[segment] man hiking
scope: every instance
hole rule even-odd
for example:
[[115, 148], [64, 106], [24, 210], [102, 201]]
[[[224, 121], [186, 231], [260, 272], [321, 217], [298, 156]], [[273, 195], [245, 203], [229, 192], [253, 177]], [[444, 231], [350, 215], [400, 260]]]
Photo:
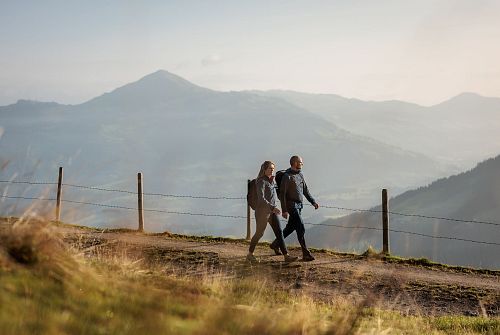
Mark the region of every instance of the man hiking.
[[[290, 167], [283, 176], [279, 187], [280, 193], [279, 197], [281, 202], [282, 212], [282, 216], [289, 221], [283, 231], [284, 238], [291, 234], [295, 229], [302, 251], [303, 256], [302, 261], [312, 261], [315, 259], [306, 246], [305, 239], [305, 228], [301, 216], [301, 211], [303, 207], [303, 195], [317, 210], [319, 206], [309, 192], [308, 188], [301, 170], [304, 162], [300, 156], [292, 156], [290, 159]], [[279, 247], [279, 242], [275, 239], [270, 246], [274, 250], [276, 254], [280, 254]]]
[[256, 188], [257, 202], [255, 208], [256, 230], [254, 235], [251, 240], [249, 248], [249, 252], [246, 259], [251, 262], [257, 262], [257, 260], [253, 253], [258, 242], [263, 235], [268, 223], [269, 223], [275, 233], [276, 239], [277, 251], [281, 250], [280, 254], [284, 254], [284, 262], [292, 262], [297, 260], [299, 258], [288, 255], [288, 251], [286, 247], [280, 224], [278, 215], [282, 213], [280, 211], [277, 207], [277, 201], [276, 186], [273, 173], [275, 169], [275, 164], [270, 161], [265, 161], [261, 166], [256, 182]]

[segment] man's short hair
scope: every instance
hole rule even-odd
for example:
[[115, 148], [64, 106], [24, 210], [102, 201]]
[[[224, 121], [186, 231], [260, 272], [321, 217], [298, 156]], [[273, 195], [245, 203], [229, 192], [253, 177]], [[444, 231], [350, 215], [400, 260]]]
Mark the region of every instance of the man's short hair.
[[299, 156], [295, 155], [291, 157], [290, 160], [290, 165], [291, 167], [294, 163], [295, 162], [299, 160]]

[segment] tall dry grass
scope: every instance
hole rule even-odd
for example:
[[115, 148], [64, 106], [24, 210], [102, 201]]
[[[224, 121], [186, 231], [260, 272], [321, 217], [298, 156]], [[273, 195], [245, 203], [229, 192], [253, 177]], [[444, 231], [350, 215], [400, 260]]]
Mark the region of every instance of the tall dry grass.
[[405, 317], [395, 312], [382, 311], [369, 306], [374, 302], [368, 299], [358, 304], [339, 296], [328, 303], [317, 302], [299, 290], [284, 290], [276, 287], [265, 278], [238, 278], [201, 266], [193, 277], [162, 262], [154, 263], [146, 262], [140, 253], [129, 253], [125, 249], [109, 252], [106, 246], [81, 243], [77, 240], [70, 246], [50, 223], [32, 218], [24, 218], [15, 222], [0, 224], [0, 334], [235, 334], [421, 334], [493, 334], [500, 329], [500, 321], [493, 319], [453, 317], [446, 318]]
[[2, 244], [2, 257], [4, 268], [10, 267], [27, 266], [34, 270], [50, 277], [54, 279], [62, 281], [64, 278], [73, 276], [79, 272], [79, 264], [73, 256], [68, 251], [68, 247], [64, 242], [62, 237], [51, 223], [40, 218], [29, 216], [25, 216], [20, 219], [5, 223], [0, 231], [0, 240]]

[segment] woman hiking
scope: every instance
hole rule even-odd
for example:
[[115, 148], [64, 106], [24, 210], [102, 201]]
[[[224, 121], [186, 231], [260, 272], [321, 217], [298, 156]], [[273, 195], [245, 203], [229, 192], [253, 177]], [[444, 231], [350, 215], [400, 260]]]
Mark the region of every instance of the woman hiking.
[[258, 242], [263, 235], [268, 223], [269, 223], [273, 230], [280, 250], [284, 257], [285, 262], [294, 262], [298, 257], [290, 256], [286, 247], [278, 215], [282, 214], [281, 213], [277, 206], [277, 201], [276, 186], [273, 175], [275, 168], [275, 164], [270, 161], [265, 161], [261, 166], [256, 182], [257, 200], [255, 209], [256, 227], [255, 233], [251, 240], [248, 254], [246, 258], [249, 262], [257, 262], [256, 258], [253, 254], [256, 246]]

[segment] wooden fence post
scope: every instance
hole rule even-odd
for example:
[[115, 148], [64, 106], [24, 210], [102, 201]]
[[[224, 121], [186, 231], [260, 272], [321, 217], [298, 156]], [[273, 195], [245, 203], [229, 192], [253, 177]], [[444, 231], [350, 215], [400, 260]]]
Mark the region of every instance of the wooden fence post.
[[137, 174], [138, 188], [138, 224], [139, 222], [138, 230], [141, 232], [145, 231], [144, 230], [144, 219], [143, 198], [143, 176], [142, 172]]
[[389, 242], [389, 223], [388, 202], [388, 196], [387, 189], [383, 189], [382, 192], [382, 212], [383, 234], [383, 248], [382, 252], [385, 254], [389, 254], [390, 253]]
[[[246, 240], [250, 240], [251, 238], [251, 228], [250, 221], [251, 223], [250, 217], [251, 213], [249, 205], [247, 201], [247, 227]], [[247, 194], [250, 187], [250, 182], [252, 181], [248, 179], [247, 182]]]
[[58, 185], [56, 203], [56, 222], [60, 222], [61, 204], [62, 191], [63, 173], [63, 167], [59, 167], [58, 181]]

